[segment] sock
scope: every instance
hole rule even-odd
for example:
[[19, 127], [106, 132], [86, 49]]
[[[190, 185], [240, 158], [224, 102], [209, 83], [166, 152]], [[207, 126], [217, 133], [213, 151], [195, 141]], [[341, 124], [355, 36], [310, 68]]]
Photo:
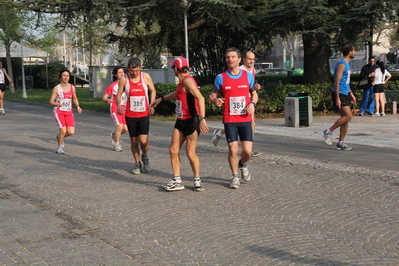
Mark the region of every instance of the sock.
[[174, 176], [174, 180], [179, 183], [183, 182], [181, 180], [181, 176]]
[[200, 177], [194, 177], [194, 181], [200, 180]]
[[345, 142], [343, 141], [340, 141], [336, 144], [338, 145], [336, 146], [341, 145]]
[[220, 131], [222, 130], [218, 131], [217, 130], [216, 135], [221, 136], [222, 136], [222, 131]]
[[239, 177], [238, 174], [233, 174], [232, 178], [238, 178]]
[[332, 130], [331, 132], [330, 129], [327, 129], [327, 133], [330, 134], [332, 134]]
[[242, 164], [241, 160], [239, 160], [239, 168], [247, 166], [245, 165], [247, 164]]

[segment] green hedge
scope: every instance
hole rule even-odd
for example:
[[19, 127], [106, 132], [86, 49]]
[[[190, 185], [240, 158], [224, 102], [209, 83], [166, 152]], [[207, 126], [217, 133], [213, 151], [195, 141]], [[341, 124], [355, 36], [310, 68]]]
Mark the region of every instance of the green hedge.
[[[287, 96], [288, 98], [288, 92], [303, 92], [308, 93], [308, 96], [312, 98], [313, 111], [325, 111], [332, 110], [333, 104], [331, 100], [331, 92], [332, 84], [317, 84], [313, 85], [293, 84], [289, 84], [281, 86], [263, 86], [259, 92], [258, 90], [259, 100], [257, 106], [257, 114], [279, 113], [284, 111], [284, 101]], [[207, 115], [214, 114], [222, 114], [222, 107], [218, 107], [210, 102], [208, 98], [213, 86], [204, 86], [199, 88], [206, 101]], [[157, 109], [157, 113], [160, 115], [173, 115], [175, 108], [175, 101], [166, 101], [161, 103]], [[176, 84], [163, 84], [159, 83], [155, 85], [157, 92], [157, 97], [167, 94], [176, 90]], [[399, 74], [396, 74], [395, 80], [387, 82], [387, 90], [399, 90]], [[357, 99], [357, 103], [353, 107], [358, 109], [362, 96], [363, 90], [355, 90], [357, 83], [353, 82], [352, 85], [353, 91]]]

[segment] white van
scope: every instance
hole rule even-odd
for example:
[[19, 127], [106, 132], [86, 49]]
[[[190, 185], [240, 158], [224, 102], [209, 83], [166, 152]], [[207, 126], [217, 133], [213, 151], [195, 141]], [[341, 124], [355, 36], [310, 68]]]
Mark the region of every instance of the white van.
[[261, 63], [256, 63], [255, 62], [254, 67], [256, 71], [256, 73], [259, 73], [263, 68], [266, 71], [273, 68], [273, 63], [267, 62], [259, 62]]

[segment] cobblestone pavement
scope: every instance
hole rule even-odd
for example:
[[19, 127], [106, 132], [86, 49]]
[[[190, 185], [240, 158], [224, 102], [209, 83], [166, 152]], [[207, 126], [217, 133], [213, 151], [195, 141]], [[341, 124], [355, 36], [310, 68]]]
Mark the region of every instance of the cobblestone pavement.
[[[114, 127], [109, 115], [86, 111], [76, 116], [76, 134], [66, 140], [65, 155], [55, 155], [57, 129], [50, 108], [39, 105], [27, 105], [8, 102], [7, 115], [0, 117], [1, 138], [0, 143], [1, 158], [0, 163], [0, 264], [5, 265], [335, 265], [339, 266], [370, 265], [399, 265], [399, 172], [377, 170], [369, 168], [335, 164], [267, 153], [249, 163], [252, 180], [242, 184], [238, 190], [228, 189], [230, 176], [225, 145], [215, 148], [209, 143], [199, 143], [198, 154], [200, 158], [204, 192], [194, 192], [191, 171], [187, 158], [182, 154], [182, 176], [186, 189], [179, 192], [164, 192], [162, 186], [172, 179], [168, 151], [170, 137], [152, 131], [150, 136], [151, 146], [149, 156], [154, 169], [150, 174], [132, 175], [132, 159], [127, 135], [122, 136], [123, 153], [112, 152], [109, 134]], [[171, 128], [173, 124], [165, 122], [165, 127]]]

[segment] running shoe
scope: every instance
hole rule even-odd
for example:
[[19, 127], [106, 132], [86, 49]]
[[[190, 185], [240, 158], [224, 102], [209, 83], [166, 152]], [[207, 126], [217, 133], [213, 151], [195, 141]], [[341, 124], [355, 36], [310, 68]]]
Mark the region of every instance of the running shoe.
[[337, 144], [336, 149], [339, 150], [349, 151], [353, 149], [352, 148], [348, 146], [344, 143], [342, 144]]
[[194, 191], [199, 192], [205, 191], [204, 190], [202, 187], [201, 180], [199, 179], [195, 179], [194, 182]]
[[60, 146], [56, 151], [57, 154], [64, 154], [64, 151], [62, 147]]
[[137, 163], [135, 163], [135, 167], [132, 172], [132, 173], [137, 175], [141, 174], [141, 163], [139, 162]]
[[152, 168], [150, 164], [148, 156], [144, 157], [142, 157], [143, 164], [143, 168], [141, 168], [141, 172], [143, 172], [147, 173], [151, 172]]
[[382, 111], [380, 115], [383, 117], [385, 117], [385, 113], [383, 112]]
[[378, 112], [376, 112], [371, 116], [376, 117], [380, 117], [380, 113]]
[[3, 110], [1, 110], [0, 113], [0, 115], [6, 115], [6, 112]]
[[173, 179], [174, 180], [172, 180], [163, 188], [167, 191], [179, 191], [184, 189], [185, 188], [183, 184], [181, 183], [183, 182], [177, 182], [177, 181]]
[[262, 153], [255, 150], [253, 150], [252, 153], [252, 157], [257, 157], [261, 155], [262, 155]]
[[365, 114], [364, 113], [360, 113], [359, 116], [364, 116]]
[[115, 141], [114, 133], [116, 132], [112, 132], [111, 135], [111, 141], [113, 146], [115, 146], [116, 142]]
[[239, 164], [239, 169], [241, 173], [241, 176], [244, 181], [249, 181], [251, 180], [251, 176], [248, 169], [247, 165], [242, 165], [241, 168]]
[[240, 181], [239, 177], [233, 177], [231, 182], [230, 184], [230, 188], [233, 189], [238, 189], [240, 185]]
[[[62, 148], [64, 148], [65, 144], [64, 140], [61, 145]], [[56, 135], [57, 142], [58, 144], [58, 135]]]
[[120, 144], [119, 143], [115, 143], [114, 146], [114, 151], [121, 152], [122, 152], [122, 149]]
[[333, 132], [329, 133], [328, 130], [324, 130], [322, 133], [324, 140], [327, 145], [332, 145], [332, 141], [331, 137], [332, 133]]
[[219, 129], [215, 130], [213, 133], [212, 142], [215, 147], [217, 146], [219, 141], [221, 137], [221, 130]]

